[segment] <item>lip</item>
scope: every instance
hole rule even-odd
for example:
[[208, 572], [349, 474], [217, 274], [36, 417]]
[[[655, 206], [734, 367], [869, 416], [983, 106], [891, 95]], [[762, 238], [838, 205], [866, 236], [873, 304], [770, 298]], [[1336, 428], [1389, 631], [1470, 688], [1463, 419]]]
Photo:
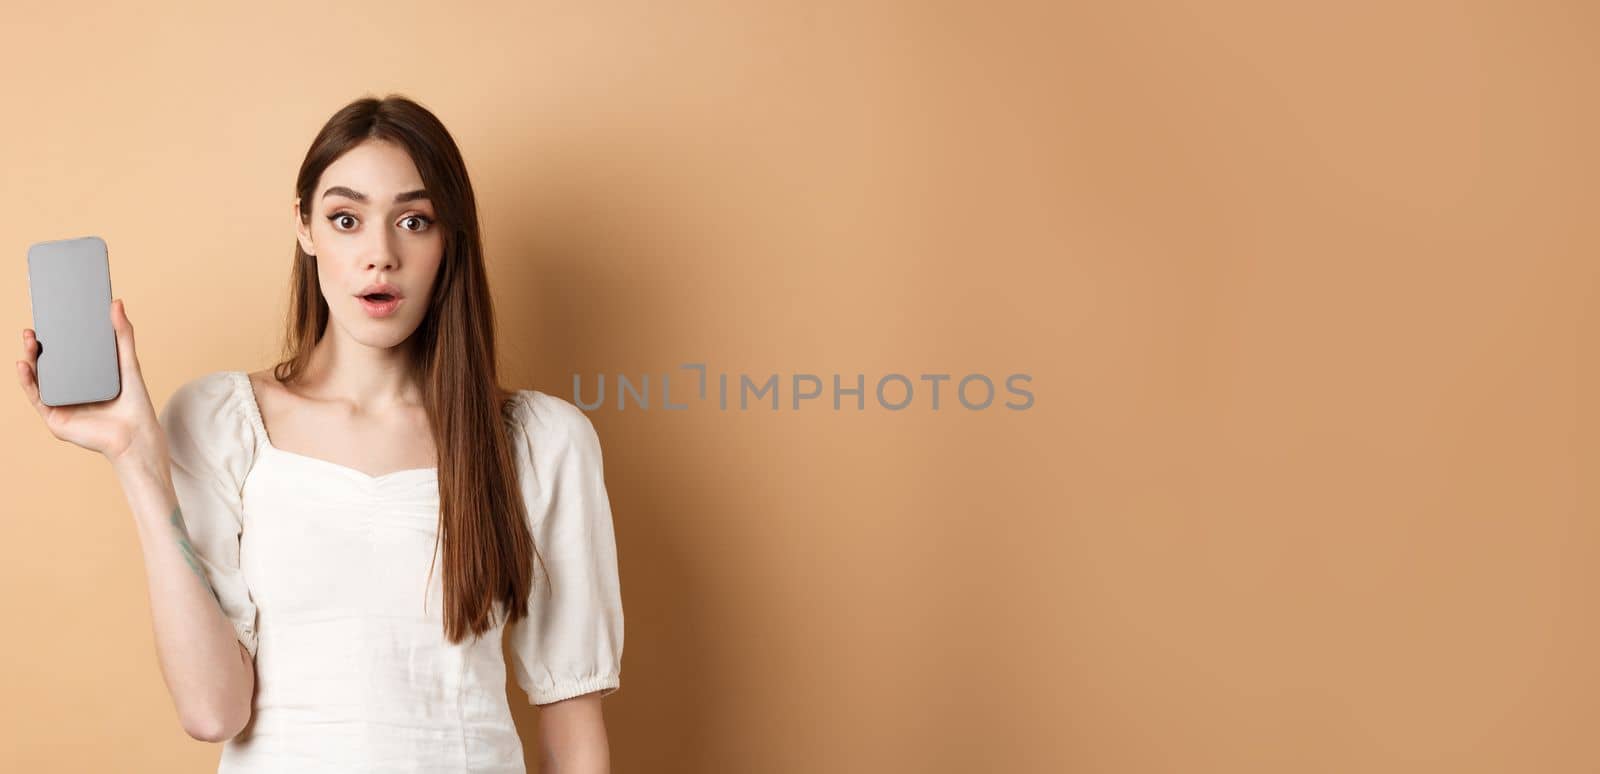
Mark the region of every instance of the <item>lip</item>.
[[[391, 316], [404, 301], [404, 296], [397, 287], [389, 283], [382, 282], [369, 285], [361, 290], [356, 296], [358, 302], [369, 317], [380, 318]], [[370, 301], [363, 296], [376, 293], [383, 293], [392, 296], [389, 300], [380, 302]]]
[[405, 299], [401, 297], [394, 297], [384, 302], [374, 302], [358, 296], [357, 300], [369, 317], [378, 318], [388, 317], [393, 314]]
[[403, 298], [404, 295], [397, 286], [386, 282], [372, 283], [354, 294], [358, 297], [376, 293], [382, 293], [391, 295], [397, 298]]

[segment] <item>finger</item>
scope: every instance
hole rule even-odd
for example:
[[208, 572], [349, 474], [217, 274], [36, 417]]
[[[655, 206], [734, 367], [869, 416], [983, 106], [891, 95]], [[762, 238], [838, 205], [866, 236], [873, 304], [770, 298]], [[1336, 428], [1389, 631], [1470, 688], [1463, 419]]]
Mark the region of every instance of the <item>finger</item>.
[[[30, 377], [36, 377], [38, 364], [38, 359], [42, 348], [31, 329], [26, 329], [23, 336], [23, 361], [28, 367]], [[32, 380], [36, 386], [36, 378]]]
[[42, 403], [40, 392], [37, 380], [37, 363], [39, 346], [33, 329], [24, 329], [23, 335], [25, 360], [20, 363], [22, 369], [20, 373], [24, 390], [35, 409], [41, 416], [48, 417], [49, 407]]
[[32, 329], [24, 329], [22, 337], [23, 344], [22, 349], [24, 360], [30, 367], [34, 367], [37, 361], [39, 346], [35, 335]]
[[119, 298], [113, 301], [111, 307], [111, 317], [116, 336], [119, 358], [123, 368], [135, 372], [139, 371], [135, 346], [133, 326], [127, 316], [123, 300]]
[[45, 406], [41, 401], [34, 370], [30, 363], [23, 361], [18, 361], [17, 366], [21, 385], [31, 404], [41, 417], [48, 417], [49, 407]]

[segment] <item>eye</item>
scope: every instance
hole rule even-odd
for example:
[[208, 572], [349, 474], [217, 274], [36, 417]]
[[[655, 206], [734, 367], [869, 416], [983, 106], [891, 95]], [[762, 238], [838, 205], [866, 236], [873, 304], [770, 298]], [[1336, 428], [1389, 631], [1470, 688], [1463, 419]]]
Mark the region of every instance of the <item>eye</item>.
[[328, 220], [334, 224], [335, 228], [342, 231], [346, 231], [355, 227], [353, 222], [349, 227], [342, 227], [339, 225], [342, 220], [347, 219], [352, 221], [356, 221], [355, 215], [347, 212], [339, 212], [328, 216]]
[[413, 221], [417, 221], [419, 225], [415, 228], [408, 228], [401, 226], [407, 230], [418, 232], [424, 231], [434, 222], [432, 219], [422, 215], [411, 215], [401, 220], [402, 224]]

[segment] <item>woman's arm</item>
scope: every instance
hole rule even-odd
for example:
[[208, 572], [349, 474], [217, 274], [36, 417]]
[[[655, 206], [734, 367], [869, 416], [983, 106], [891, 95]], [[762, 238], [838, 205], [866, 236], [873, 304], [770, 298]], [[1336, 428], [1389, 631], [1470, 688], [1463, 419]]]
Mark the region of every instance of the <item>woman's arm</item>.
[[539, 706], [539, 741], [541, 749], [541, 771], [545, 774], [610, 774], [609, 750], [601, 699], [597, 692]]
[[248, 723], [254, 688], [254, 664], [213, 594], [189, 541], [182, 515], [178, 510], [167, 441], [145, 385], [136, 351], [134, 332], [122, 299], [113, 299], [108, 312], [115, 335], [121, 382], [120, 394], [112, 400], [65, 406], [47, 406], [42, 402], [37, 377], [40, 346], [32, 329], [22, 329], [22, 360], [17, 361], [17, 376], [24, 395], [54, 437], [101, 454], [111, 462], [134, 515], [144, 558], [161, 670], [185, 730], [195, 738], [209, 740], [231, 739]]
[[215, 598], [193, 549], [177, 502], [165, 446], [154, 440], [142, 451], [132, 450], [113, 464], [135, 518], [143, 554], [160, 666], [184, 729], [193, 738], [208, 741], [223, 741], [237, 735], [249, 721], [254, 688], [254, 663]]

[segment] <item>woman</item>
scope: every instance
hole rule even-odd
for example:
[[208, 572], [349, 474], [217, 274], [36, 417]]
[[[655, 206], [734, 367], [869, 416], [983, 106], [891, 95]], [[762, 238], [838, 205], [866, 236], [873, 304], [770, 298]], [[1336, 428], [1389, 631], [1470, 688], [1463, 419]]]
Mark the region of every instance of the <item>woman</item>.
[[597, 435], [586, 416], [571, 403], [535, 390], [504, 391], [498, 384], [492, 310], [472, 188], [456, 144], [435, 116], [409, 99], [358, 99], [333, 115], [314, 140], [299, 171], [293, 208], [297, 238], [284, 358], [270, 370], [210, 372], [180, 386], [157, 416], [142, 380], [131, 325], [120, 298], [109, 309], [118, 344], [123, 392], [112, 401], [64, 407], [43, 406], [36, 384], [37, 342], [25, 328], [18, 380], [55, 437], [101, 453], [111, 462], [135, 515], [145, 560], [161, 669], [186, 732], [199, 739], [225, 742], [219, 772], [405, 771], [524, 772], [522, 749], [505, 697], [504, 630], [520, 686], [537, 706], [546, 770], [606, 772], [610, 764], [600, 699], [619, 689], [623, 628], [614, 536]]

